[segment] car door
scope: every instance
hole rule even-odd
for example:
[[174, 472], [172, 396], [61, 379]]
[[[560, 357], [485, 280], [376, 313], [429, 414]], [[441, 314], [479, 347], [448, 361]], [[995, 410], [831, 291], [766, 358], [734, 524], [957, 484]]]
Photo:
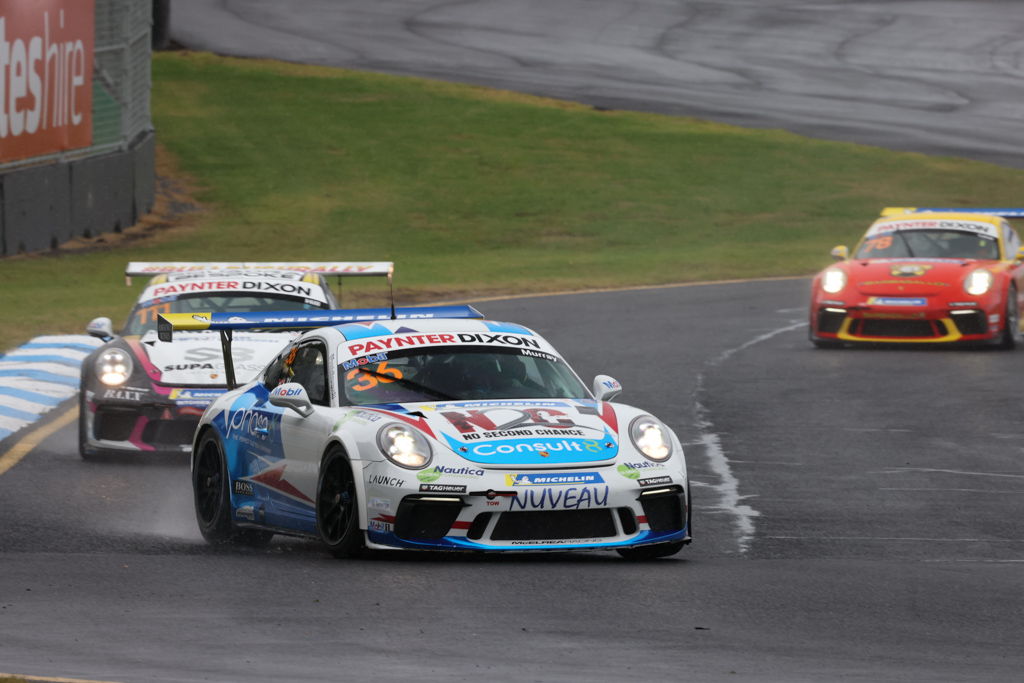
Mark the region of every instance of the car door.
[[262, 475], [262, 484], [273, 489], [267, 509], [267, 521], [272, 525], [298, 529], [312, 533], [315, 529], [315, 514], [314, 507], [320, 459], [333, 423], [324, 409], [330, 407], [329, 378], [326, 345], [320, 338], [306, 338], [291, 347], [282, 357], [281, 367], [272, 374], [268, 372], [266, 384], [292, 382], [303, 386], [315, 408], [313, 414], [303, 417], [293, 410], [272, 405], [268, 400], [259, 408], [277, 429], [275, 440], [279, 440], [280, 460], [273, 463], [270, 470]]

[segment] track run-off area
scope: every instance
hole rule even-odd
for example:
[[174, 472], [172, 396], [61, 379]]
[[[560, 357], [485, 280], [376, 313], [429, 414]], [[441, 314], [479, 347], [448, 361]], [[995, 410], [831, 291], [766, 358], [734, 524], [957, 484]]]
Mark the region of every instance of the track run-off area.
[[[1023, 350], [883, 349], [816, 350], [807, 340], [808, 278], [797, 278], [491, 300], [475, 304], [490, 318], [527, 324], [549, 339], [585, 379], [606, 372], [624, 384], [621, 400], [660, 415], [683, 440], [694, 488], [694, 543], [675, 557], [632, 564], [608, 553], [536, 553], [496, 556], [385, 553], [363, 560], [335, 561], [311, 543], [280, 538], [263, 551], [221, 551], [204, 545], [195, 526], [186, 461], [149, 459], [84, 462], [77, 456], [75, 423], [60, 426], [56, 410], [37, 429], [53, 428], [0, 476], [0, 672], [105, 681], [575, 680], [825, 681], [1009, 681], [1024, 667], [1018, 635], [1024, 631], [1024, 435], [1017, 398]], [[182, 0], [174, 4], [174, 39], [192, 48], [464, 80], [612, 106], [691, 114], [818, 135], [1024, 166], [1019, 146], [1023, 15], [1007, 2], [622, 2], [594, 0], [360, 3], [331, 0]]]

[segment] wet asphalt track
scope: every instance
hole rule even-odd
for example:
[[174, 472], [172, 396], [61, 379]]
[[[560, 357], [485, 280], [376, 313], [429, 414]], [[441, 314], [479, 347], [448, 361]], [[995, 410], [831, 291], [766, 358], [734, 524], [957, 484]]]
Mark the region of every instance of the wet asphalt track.
[[185, 463], [81, 462], [75, 453], [73, 428], [64, 429], [0, 479], [0, 630], [0, 659], [6, 670], [119, 681], [543, 680], [864, 681], [1009, 681], [1024, 666], [1021, 561], [1024, 433], [1016, 400], [1022, 351], [814, 350], [802, 322], [808, 282], [803, 279], [542, 298], [480, 304], [491, 317], [525, 322], [552, 338], [586, 377], [605, 370], [624, 381], [625, 400], [661, 414], [685, 441], [694, 484], [696, 542], [673, 559], [635, 565], [603, 553], [468, 557], [389, 555], [369, 560], [336, 562], [308, 543], [285, 539], [258, 553], [215, 551], [203, 545], [193, 523]]
[[[638, 566], [599, 553], [457, 558], [407, 554], [337, 563], [306, 542], [284, 541], [255, 553], [212, 551], [202, 544], [193, 523], [185, 463], [84, 463], [75, 455], [74, 428], [62, 429], [0, 480], [0, 671], [128, 681], [554, 680], [849, 681], [1015, 681], [1023, 665], [1024, 436], [1018, 399], [1022, 351], [874, 350], [819, 351], [805, 341], [806, 279], [489, 302], [480, 306], [490, 317], [524, 322], [550, 337], [584, 376], [607, 371], [625, 384], [624, 401], [653, 410], [677, 429], [687, 448], [696, 499], [695, 543], [675, 558]], [[1014, 2], [451, 2], [179, 2], [175, 4], [177, 40], [215, 40], [228, 53], [244, 27], [222, 23], [225, 8], [256, 38], [242, 43], [287, 58], [451, 77], [620, 106], [720, 115], [723, 119], [931, 151], [955, 151], [1021, 167], [1021, 155], [1001, 151], [1009, 134], [1022, 128], [1019, 26], [1024, 13]], [[700, 48], [700, 59], [665, 58], [670, 79], [654, 85], [643, 81], [660, 70], [640, 59], [656, 33], [662, 46]], [[787, 73], [747, 88], [712, 78], [723, 61]], [[894, 48], [894, 39], [917, 30], [954, 49], [945, 56]], [[880, 101], [883, 83], [909, 84], [906, 107]], [[859, 78], [858, 97], [839, 97], [837, 67]], [[952, 90], [968, 94], [969, 104], [940, 105]], [[856, 67], [822, 57], [830, 50]], [[342, 6], [346, 18], [322, 14]]]
[[817, 137], [853, 141], [907, 150], [971, 157], [1020, 167], [1024, 120], [1024, 5], [1012, 0], [380, 0], [174, 0], [172, 37], [190, 47], [236, 55], [265, 57], [462, 81], [575, 100], [598, 106], [690, 115], [747, 126], [781, 128]]

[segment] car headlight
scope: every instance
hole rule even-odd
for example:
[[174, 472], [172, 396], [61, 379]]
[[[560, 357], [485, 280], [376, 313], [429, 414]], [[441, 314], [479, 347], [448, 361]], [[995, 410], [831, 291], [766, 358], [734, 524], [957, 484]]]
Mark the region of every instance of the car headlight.
[[110, 386], [119, 386], [125, 383], [132, 373], [133, 365], [131, 355], [122, 349], [114, 348], [101, 352], [95, 362], [95, 371], [100, 381], [104, 384]]
[[407, 469], [421, 469], [430, 463], [432, 456], [432, 451], [429, 443], [424, 436], [414, 429], [397, 423], [392, 423], [383, 427], [378, 433], [378, 446], [385, 457], [394, 464]]
[[672, 445], [668, 430], [661, 422], [650, 416], [640, 416], [632, 421], [629, 432], [632, 441], [636, 448], [648, 459], [657, 462], [662, 462], [668, 459], [672, 454]]
[[984, 294], [989, 291], [994, 281], [994, 278], [991, 272], [983, 268], [979, 268], [971, 272], [964, 281], [964, 288], [967, 293], [975, 296]]
[[838, 293], [845, 287], [847, 280], [847, 276], [844, 270], [837, 268], [829, 268], [824, 272], [821, 283], [822, 289], [826, 292], [832, 294]]

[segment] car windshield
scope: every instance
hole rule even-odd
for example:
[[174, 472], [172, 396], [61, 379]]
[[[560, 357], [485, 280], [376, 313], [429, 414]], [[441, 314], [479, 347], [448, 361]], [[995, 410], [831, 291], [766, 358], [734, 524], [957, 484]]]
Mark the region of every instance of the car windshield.
[[953, 230], [897, 230], [874, 235], [864, 240], [854, 257], [858, 259], [879, 258], [942, 258], [999, 260], [998, 242], [994, 237], [977, 233]]
[[343, 362], [339, 367], [339, 383], [344, 389], [345, 399], [353, 405], [434, 401], [496, 399], [538, 398], [542, 399], [561, 398], [587, 399], [591, 397], [586, 388], [564, 362], [552, 354], [531, 350], [477, 346], [438, 346], [374, 354]]
[[131, 312], [122, 334], [127, 335], [141, 335], [150, 330], [156, 330], [157, 315], [169, 313], [220, 312], [241, 312], [315, 310], [328, 306], [311, 299], [263, 295], [257, 296], [220, 296], [204, 294], [186, 294], [152, 299], [136, 305]]

